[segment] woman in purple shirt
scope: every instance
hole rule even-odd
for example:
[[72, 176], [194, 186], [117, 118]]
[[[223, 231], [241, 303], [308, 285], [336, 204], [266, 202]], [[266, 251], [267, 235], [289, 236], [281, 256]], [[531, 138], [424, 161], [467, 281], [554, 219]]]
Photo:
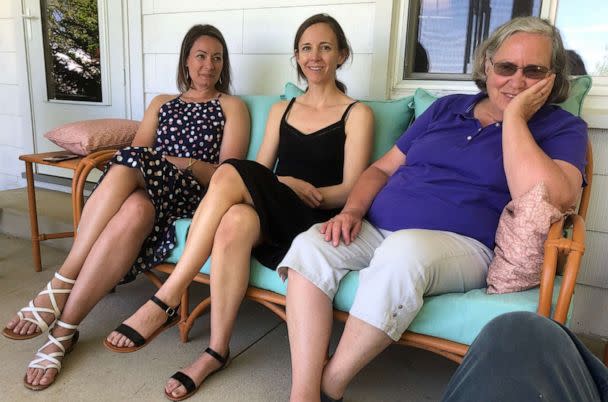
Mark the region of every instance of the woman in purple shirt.
[[[340, 214], [298, 236], [279, 267], [280, 275], [289, 277], [287, 296], [287, 317], [292, 360], [292, 400], [304, 401], [325, 400], [340, 399], [352, 378], [379, 353], [402, 335], [421, 308], [424, 296], [484, 287], [500, 213], [509, 201], [526, 193], [539, 182], [545, 183], [552, 203], [564, 211], [574, 204], [582, 184], [587, 139], [585, 122], [549, 103], [564, 101], [569, 89], [565, 51], [558, 31], [548, 23], [535, 17], [513, 19], [499, 28], [477, 51], [473, 77], [481, 92], [476, 95], [450, 95], [437, 100], [397, 142], [394, 147], [365, 171], [357, 182]], [[342, 278], [350, 270], [359, 270], [359, 287], [335, 355], [324, 365], [332, 325], [332, 300]]]

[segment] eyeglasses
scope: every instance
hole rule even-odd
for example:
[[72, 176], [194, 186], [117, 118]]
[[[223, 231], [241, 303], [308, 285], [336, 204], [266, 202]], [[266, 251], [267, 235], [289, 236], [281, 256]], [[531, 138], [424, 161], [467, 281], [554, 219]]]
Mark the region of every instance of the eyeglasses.
[[514, 75], [517, 71], [521, 69], [525, 77], [532, 79], [541, 79], [545, 78], [550, 71], [547, 67], [536, 65], [527, 65], [523, 67], [519, 67], [511, 62], [498, 62], [494, 63], [492, 59], [490, 59], [490, 63], [492, 64], [494, 72], [501, 76], [510, 76]]

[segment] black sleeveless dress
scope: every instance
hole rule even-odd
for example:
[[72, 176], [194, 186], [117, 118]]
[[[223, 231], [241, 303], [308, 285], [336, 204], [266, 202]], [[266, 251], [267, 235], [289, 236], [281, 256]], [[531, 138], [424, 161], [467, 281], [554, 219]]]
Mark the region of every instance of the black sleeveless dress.
[[345, 121], [349, 111], [356, 101], [349, 105], [339, 121], [310, 134], [304, 134], [287, 123], [286, 118], [295, 100], [293, 97], [281, 119], [279, 136], [278, 157], [275, 173], [255, 161], [231, 159], [224, 162], [232, 165], [241, 176], [253, 200], [253, 206], [259, 216], [262, 235], [262, 243], [253, 249], [252, 253], [257, 260], [269, 268], [275, 269], [288, 250], [294, 238], [314, 224], [324, 221], [339, 213], [340, 209], [327, 209], [311, 208], [302, 201], [295, 192], [286, 185], [278, 181], [277, 176], [291, 176], [308, 182], [318, 188], [340, 184], [343, 179], [345, 132]]

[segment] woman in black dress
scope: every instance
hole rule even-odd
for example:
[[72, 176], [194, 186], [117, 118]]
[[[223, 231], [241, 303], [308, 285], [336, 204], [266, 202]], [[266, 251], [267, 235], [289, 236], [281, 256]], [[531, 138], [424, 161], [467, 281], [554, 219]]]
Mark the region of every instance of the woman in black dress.
[[[212, 257], [211, 276], [211, 334], [209, 348], [192, 364], [169, 380], [164, 391], [169, 399], [180, 400], [192, 395], [207, 376], [223, 367], [229, 357], [229, 342], [238, 310], [248, 285], [250, 253], [268, 267], [275, 268], [295, 236], [317, 222], [325, 220], [343, 205], [354, 182], [367, 165], [371, 154], [373, 131], [373, 115], [368, 107], [346, 96], [344, 85], [336, 80], [336, 70], [350, 57], [350, 49], [341, 27], [332, 17], [320, 13], [306, 20], [297, 31], [293, 47], [299, 75], [307, 81], [309, 87], [302, 96], [275, 104], [269, 114], [264, 140], [257, 157], [257, 162], [228, 160], [219, 168], [211, 181], [209, 189], [194, 216], [184, 252], [174, 271], [155, 296], [169, 306], [177, 306], [180, 297], [208, 257]], [[152, 302], [148, 302], [107, 338], [107, 343], [115, 351], [132, 351], [142, 346], [166, 321], [165, 313]], [[276, 163], [276, 173], [271, 172]]]
[[229, 158], [244, 157], [248, 146], [250, 125], [246, 105], [238, 98], [227, 94], [230, 83], [228, 52], [222, 35], [214, 26], [197, 24], [189, 30], [182, 43], [177, 81], [181, 95], [157, 95], [151, 102], [131, 146], [119, 151], [111, 161], [100, 182], [85, 206], [76, 239], [64, 263], [44, 290], [12, 319], [3, 330], [3, 335], [12, 339], [28, 339], [39, 335], [51, 327], [48, 341], [38, 352], [28, 368], [24, 381], [25, 386], [34, 390], [45, 389], [54, 382], [65, 353], [73, 348], [78, 336], [76, 328], [103, 296], [121, 281], [128, 281], [163, 260], [173, 247], [175, 239], [173, 223], [176, 219], [192, 217], [219, 162]]

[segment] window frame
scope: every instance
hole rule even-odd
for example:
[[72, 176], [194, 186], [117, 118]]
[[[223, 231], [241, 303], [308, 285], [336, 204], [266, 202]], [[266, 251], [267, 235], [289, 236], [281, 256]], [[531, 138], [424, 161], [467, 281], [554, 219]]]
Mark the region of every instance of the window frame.
[[[393, 38], [390, 45], [392, 55], [389, 68], [388, 81], [388, 90], [390, 98], [398, 98], [411, 95], [415, 92], [416, 88], [423, 88], [441, 96], [454, 93], [477, 93], [478, 89], [471, 80], [438, 79], [403, 79], [406, 43], [408, 32], [407, 22], [409, 17], [409, 6], [410, 0], [395, 0], [393, 14]], [[608, 77], [600, 76], [592, 76], [593, 83], [591, 89], [584, 102], [582, 116], [591, 128], [608, 128]], [[542, 0], [540, 18], [548, 19], [552, 24], [556, 20], [558, 0]]]

